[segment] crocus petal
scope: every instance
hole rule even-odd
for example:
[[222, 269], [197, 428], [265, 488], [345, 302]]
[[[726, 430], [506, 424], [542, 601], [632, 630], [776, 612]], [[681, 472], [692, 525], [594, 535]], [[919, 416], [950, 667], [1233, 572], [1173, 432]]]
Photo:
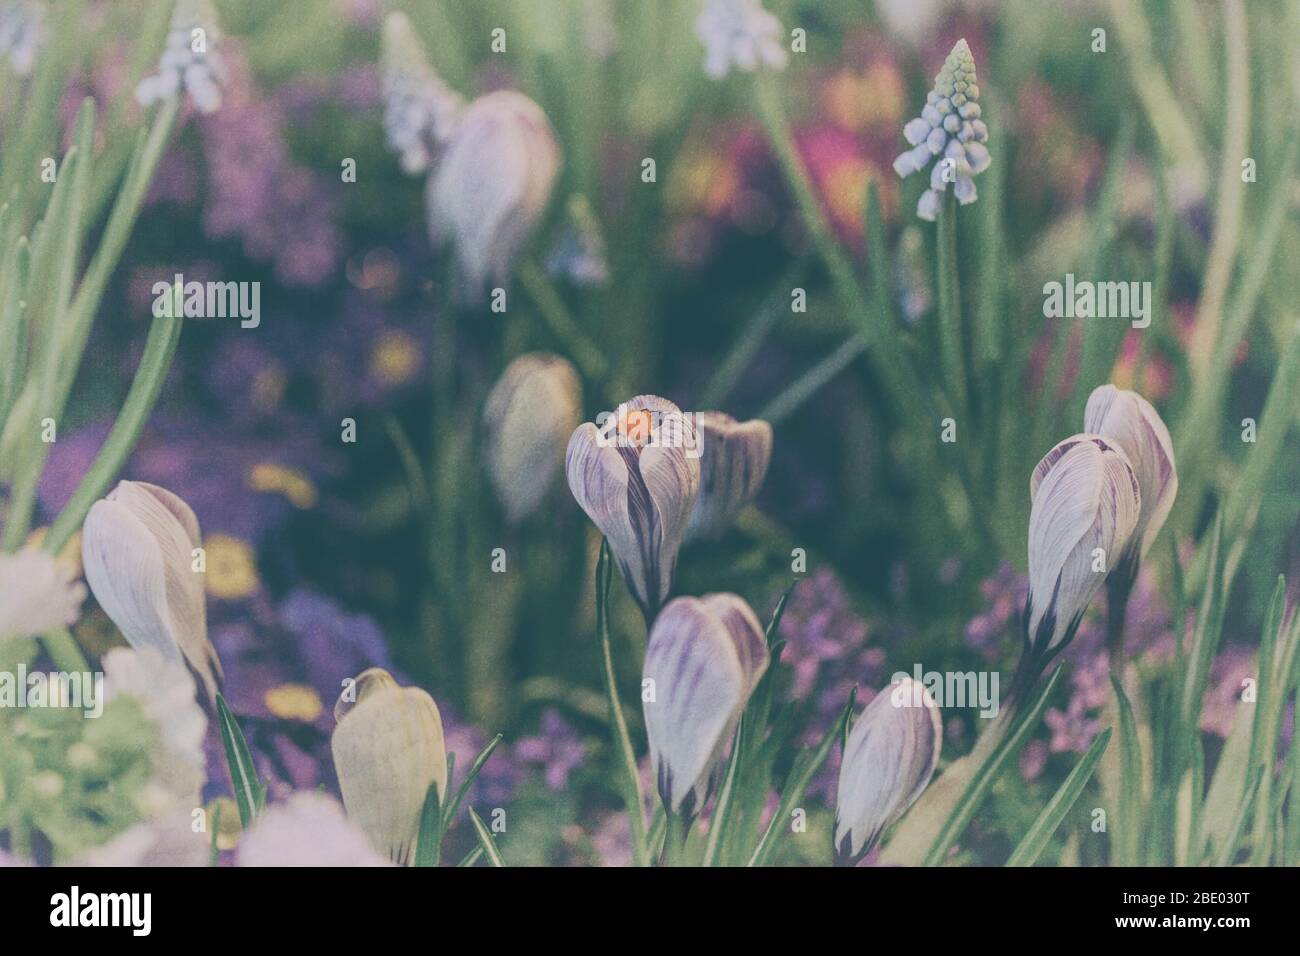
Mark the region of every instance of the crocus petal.
[[1099, 387], [1091, 393], [1085, 411], [1085, 431], [1107, 436], [1115, 441], [1123, 450], [1134, 470], [1141, 490], [1142, 507], [1131, 547], [1138, 547], [1144, 557], [1172, 508], [1178, 490], [1178, 478], [1171, 439], [1167, 428], [1156, 410], [1146, 399], [1136, 393], [1107, 384]]
[[86, 579], [102, 608], [132, 646], [153, 648], [171, 660], [183, 660], [197, 674], [210, 701], [214, 700], [221, 679], [221, 666], [207, 635], [205, 595], [202, 575], [194, 570], [193, 550], [200, 546], [199, 522], [183, 500], [165, 489], [147, 483], [122, 481], [107, 497], [93, 504], [83, 526], [82, 553]]
[[942, 724], [939, 708], [923, 684], [906, 677], [877, 694], [854, 724], [846, 742], [838, 783], [834, 844], [841, 859], [856, 859], [871, 849], [879, 836], [915, 802], [927, 786], [938, 763], [942, 741]]
[[73, 624], [79, 616], [80, 607], [86, 596], [86, 587], [77, 580], [71, 570], [44, 551], [26, 549], [13, 554], [0, 554], [0, 639], [36, 636]]
[[565, 459], [561, 449], [581, 419], [581, 385], [575, 369], [566, 359], [544, 353], [527, 353], [512, 361], [488, 395], [484, 410], [485, 444], [488, 473], [512, 525], [537, 509], [559, 476]]
[[699, 493], [686, 534], [688, 540], [716, 535], [726, 530], [740, 511], [754, 500], [765, 479], [772, 453], [773, 433], [771, 425], [761, 419], [741, 423], [722, 412], [703, 412], [697, 418], [701, 454]]
[[438, 709], [432, 698], [420, 688], [398, 686], [389, 673], [373, 668], [358, 677], [352, 692], [356, 702], [349, 700], [347, 690], [334, 709], [338, 720], [331, 743], [336, 770], [347, 815], [366, 833], [375, 849], [399, 865], [409, 863], [414, 853], [422, 809], [430, 786], [435, 784], [441, 801], [447, 790], [447, 763], [443, 727]]
[[[1053, 652], [1069, 640], [1088, 605], [1108, 573], [1121, 558], [1136, 525], [1141, 506], [1140, 489], [1131, 466], [1118, 446], [1099, 435], [1077, 435], [1058, 445], [1039, 463], [1030, 482], [1032, 503], [1028, 544], [1030, 585], [1026, 616], [1029, 640], [1037, 653]], [[1094, 570], [1096, 548], [1104, 551], [1101, 570]]]
[[681, 597], [666, 605], [651, 630], [643, 672], [643, 686], [654, 689], [651, 695], [642, 694], [652, 767], [660, 795], [669, 810], [691, 817], [701, 810], [716, 781], [726, 747], [749, 697], [767, 667], [766, 647], [755, 615], [736, 595], [710, 595], [703, 598]]

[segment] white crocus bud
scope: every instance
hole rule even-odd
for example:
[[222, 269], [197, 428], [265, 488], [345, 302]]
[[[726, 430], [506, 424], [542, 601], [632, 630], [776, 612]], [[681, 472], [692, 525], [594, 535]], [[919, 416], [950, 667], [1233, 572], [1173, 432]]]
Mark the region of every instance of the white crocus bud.
[[1107, 384], [1092, 391], [1086, 406], [1084, 424], [1085, 432], [1106, 436], [1116, 442], [1124, 452], [1136, 475], [1141, 491], [1141, 512], [1128, 550], [1136, 559], [1145, 556], [1172, 508], [1178, 490], [1178, 478], [1170, 434], [1162, 419], [1151, 404], [1139, 394]]
[[69, 626], [77, 620], [81, 605], [86, 596], [86, 587], [77, 580], [74, 572], [44, 551], [27, 549], [11, 554], [0, 554], [0, 639], [38, 636], [61, 627]]
[[702, 809], [720, 773], [726, 748], [751, 695], [768, 666], [769, 655], [762, 628], [746, 601], [733, 594], [724, 593], [677, 598], [665, 606], [651, 630], [643, 671], [643, 704], [652, 768], [662, 800], [669, 811], [691, 818]]
[[565, 442], [581, 421], [581, 385], [577, 372], [565, 358], [541, 352], [521, 355], [509, 364], [488, 395], [484, 411], [485, 442], [488, 473], [511, 523], [517, 523], [532, 513], [545, 498], [563, 469]]
[[692, 422], [674, 403], [654, 395], [642, 395], [620, 405], [613, 413], [602, 414], [597, 423], [580, 424], [569, 439], [565, 465], [569, 487], [575, 499], [608, 540], [611, 551], [647, 621], [651, 621], [668, 594], [684, 534], [699, 491], [700, 473], [698, 437]]
[[701, 455], [700, 491], [687, 531], [687, 540], [716, 536], [728, 528], [742, 509], [753, 502], [764, 481], [772, 454], [773, 432], [770, 424], [761, 420], [739, 422], [723, 412], [709, 411], [696, 416]]
[[416, 687], [400, 687], [388, 672], [374, 667], [358, 676], [354, 685], [345, 689], [335, 707], [336, 727], [332, 736], [332, 753], [346, 813], [369, 838], [375, 849], [397, 864], [408, 864], [414, 856], [422, 812], [430, 786], [436, 785], [440, 803], [444, 803], [447, 786], [447, 761], [443, 728], [438, 708], [428, 693]]
[[187, 504], [172, 492], [151, 484], [124, 480], [105, 498], [93, 504], [86, 518], [82, 538], [82, 555], [85, 577], [100, 606], [134, 648], [154, 648], [170, 661], [183, 661], [197, 676], [210, 703], [214, 702], [221, 678], [221, 665], [207, 635], [203, 566], [199, 559], [201, 539], [197, 518]]
[[472, 101], [462, 112], [428, 185], [427, 200], [430, 234], [435, 245], [450, 244], [454, 250], [464, 296], [478, 295], [487, 281], [504, 285], [516, 259], [546, 209], [561, 162], [561, 152], [547, 117], [533, 100], [515, 91], [496, 91]]
[[1038, 463], [1031, 478], [1031, 512], [1028, 539], [1029, 589], [1025, 617], [1031, 652], [1041, 660], [1058, 651], [1073, 637], [1086, 608], [1116, 562], [1120, 560], [1135, 530], [1141, 509], [1141, 489], [1131, 464], [1117, 443], [1100, 435], [1080, 434], [1059, 443]]
[[846, 742], [838, 782], [834, 842], [838, 860], [852, 862], [868, 852], [886, 829], [903, 816], [928, 785], [939, 760], [942, 742], [941, 713], [929, 691], [919, 682], [906, 676], [876, 696], [854, 723]]

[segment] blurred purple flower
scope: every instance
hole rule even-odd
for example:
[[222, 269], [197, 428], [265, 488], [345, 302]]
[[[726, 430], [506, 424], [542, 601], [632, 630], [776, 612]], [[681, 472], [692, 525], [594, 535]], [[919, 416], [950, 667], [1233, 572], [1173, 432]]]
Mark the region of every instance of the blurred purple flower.
[[586, 754], [586, 748], [579, 734], [555, 708], [549, 708], [542, 713], [537, 734], [524, 737], [516, 741], [513, 747], [514, 758], [522, 765], [540, 768], [546, 785], [552, 790], [558, 792], [567, 789], [569, 774], [582, 764]]

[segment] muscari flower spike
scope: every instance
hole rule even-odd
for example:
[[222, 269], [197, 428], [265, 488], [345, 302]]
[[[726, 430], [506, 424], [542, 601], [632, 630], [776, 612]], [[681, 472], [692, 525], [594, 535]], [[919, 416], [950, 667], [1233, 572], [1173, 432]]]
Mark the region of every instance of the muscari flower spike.
[[904, 128], [904, 136], [912, 147], [896, 158], [893, 169], [902, 178], [923, 170], [933, 157], [941, 157], [932, 169], [930, 185], [918, 202], [917, 215], [924, 220], [933, 221], [937, 218], [941, 194], [952, 182], [957, 200], [964, 205], [975, 202], [977, 194], [973, 178], [988, 168], [992, 159], [987, 148], [988, 128], [982, 120], [974, 61], [965, 38], [953, 47], [937, 77], [920, 116], [909, 121]]
[[413, 176], [430, 168], [440, 147], [448, 140], [464, 105], [464, 99], [444, 83], [431, 66], [423, 47], [406, 14], [395, 12], [389, 14], [384, 23], [382, 49], [384, 116], [384, 129], [388, 147], [399, 155], [403, 171]]
[[145, 106], [179, 93], [184, 88], [197, 111], [206, 114], [214, 113], [221, 105], [225, 71], [217, 51], [221, 35], [216, 13], [209, 0], [178, 0], [170, 28], [156, 74], [144, 78], [137, 87], [135, 96], [138, 102]]
[[44, 8], [31, 0], [4, 0], [0, 5], [0, 60], [8, 63], [10, 69], [19, 76], [29, 75], [32, 71], [40, 47], [43, 31]]
[[722, 79], [734, 67], [744, 72], [755, 72], [760, 66], [778, 70], [785, 68], [788, 57], [782, 44], [783, 30], [778, 18], [763, 7], [759, 0], [705, 0], [704, 8], [696, 22], [696, 33], [706, 49], [705, 72], [712, 79]]

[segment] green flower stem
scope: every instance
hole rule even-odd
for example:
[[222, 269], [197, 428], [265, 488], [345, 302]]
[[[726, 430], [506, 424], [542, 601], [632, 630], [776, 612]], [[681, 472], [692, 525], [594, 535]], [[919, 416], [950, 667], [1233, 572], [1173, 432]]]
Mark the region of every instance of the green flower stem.
[[1049, 843], [1051, 838], [1079, 797], [1092, 776], [1097, 764], [1105, 750], [1112, 734], [1112, 728], [1107, 728], [1095, 739], [1087, 752], [1041, 812], [1005, 865], [1012, 867], [1033, 866]]
[[793, 413], [869, 348], [869, 343], [864, 335], [860, 333], [852, 336], [785, 388], [760, 411], [757, 417], [775, 425]]
[[872, 319], [873, 311], [855, 274], [853, 264], [833, 235], [807, 173], [797, 153], [788, 117], [776, 86], [770, 76], [761, 75], [756, 78], [754, 87], [759, 117], [785, 177], [791, 188], [805, 224], [828, 271], [837, 296], [850, 319], [862, 328], [862, 333], [845, 343], [845, 350], [857, 349], [859, 354], [869, 348], [877, 349], [876, 368], [897, 407], [907, 410], [910, 396], [903, 385], [896, 333], [883, 314]]
[[596, 624], [602, 652], [602, 672], [609, 709], [610, 724], [614, 731], [622, 779], [624, 799], [629, 819], [634, 861], [640, 866], [649, 865], [643, 795], [634, 751], [618, 694], [609, 632], [608, 609], [608, 594], [612, 571], [612, 563], [608, 542], [603, 539], [596, 569]]
[[944, 193], [938, 225], [937, 250], [937, 279], [941, 361], [948, 390], [956, 411], [960, 414], [965, 410], [968, 399], [964, 361], [957, 252], [956, 224], [957, 204], [954, 189], [947, 189]]
[[178, 343], [183, 320], [177, 317], [163, 316], [153, 320], [140, 364], [117, 419], [94, 462], [70, 499], [53, 523], [42, 544], [46, 550], [56, 554], [80, 527], [92, 504], [101, 497], [123, 467], [156, 403]]
[[663, 867], [675, 867], [682, 866], [686, 841], [689, 835], [690, 825], [681, 814], [669, 811], [666, 815], [666, 828], [662, 853], [659, 865]]
[[602, 351], [583, 331], [541, 269], [534, 261], [526, 260], [518, 267], [517, 275], [547, 326], [582, 371], [585, 377], [592, 382], [602, 382], [609, 370], [609, 365]]
[[65, 673], [84, 673], [90, 670], [87, 660], [80, 646], [67, 628], [59, 628], [44, 635], [42, 641], [56, 669]]

